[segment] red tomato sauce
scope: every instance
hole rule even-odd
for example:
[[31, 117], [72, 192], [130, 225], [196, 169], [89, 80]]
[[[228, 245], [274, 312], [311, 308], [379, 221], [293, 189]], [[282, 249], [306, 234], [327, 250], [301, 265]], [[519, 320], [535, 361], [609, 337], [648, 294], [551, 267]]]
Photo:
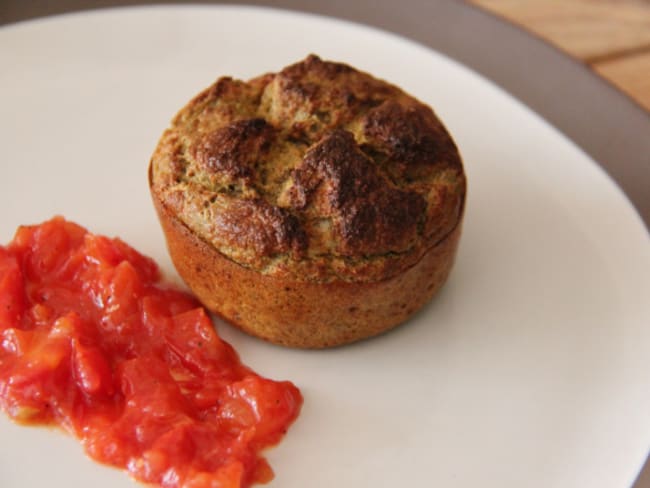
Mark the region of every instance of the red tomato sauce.
[[40, 225], [20, 227], [10, 245], [0, 248], [0, 406], [14, 420], [22, 423], [59, 425], [79, 438], [89, 456], [102, 463], [125, 469], [137, 480], [166, 487], [201, 488], [206, 487], [233, 488], [271, 481], [274, 473], [259, 451], [279, 442], [299, 412], [303, 400], [299, 391], [291, 382], [276, 382], [259, 376], [241, 363], [234, 349], [219, 337], [206, 313], [192, 297], [163, 283], [157, 265], [118, 239], [94, 235], [77, 225], [58, 217]]

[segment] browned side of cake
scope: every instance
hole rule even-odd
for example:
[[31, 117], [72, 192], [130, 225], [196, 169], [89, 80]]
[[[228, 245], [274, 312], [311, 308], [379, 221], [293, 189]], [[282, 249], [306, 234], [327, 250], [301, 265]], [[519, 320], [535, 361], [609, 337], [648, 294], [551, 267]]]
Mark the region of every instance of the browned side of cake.
[[150, 164], [150, 187], [174, 263], [183, 279], [209, 308], [250, 333], [281, 344], [304, 347], [331, 346], [374, 335], [405, 320], [432, 297], [448, 276], [458, 241], [465, 197], [465, 179], [458, 151], [446, 130], [431, 109], [392, 85], [340, 63], [324, 62], [314, 55], [277, 73], [265, 75], [246, 82], [223, 77], [182, 108], [162, 137]]

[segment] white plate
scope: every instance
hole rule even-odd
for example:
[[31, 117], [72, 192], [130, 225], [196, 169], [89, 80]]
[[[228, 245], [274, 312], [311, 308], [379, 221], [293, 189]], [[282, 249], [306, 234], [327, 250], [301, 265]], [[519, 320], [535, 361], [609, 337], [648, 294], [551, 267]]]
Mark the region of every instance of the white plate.
[[[40, 222], [60, 213], [98, 233], [118, 235], [173, 273], [147, 190], [146, 170], [150, 154], [172, 115], [194, 94], [222, 74], [245, 78], [282, 67], [314, 51], [326, 58], [345, 61], [397, 83], [434, 107], [456, 138], [464, 157], [469, 180], [469, 197], [464, 235], [455, 270], [443, 293], [410, 323], [384, 336], [352, 346], [324, 352], [298, 351], [269, 346], [219, 323], [219, 330], [239, 351], [244, 361], [268, 377], [293, 380], [305, 394], [304, 410], [281, 445], [267, 452], [277, 476], [271, 486], [289, 488], [432, 486], [441, 487], [629, 487], [649, 448], [650, 432], [650, 242], [643, 225], [623, 195], [592, 160], [533, 113], [482, 78], [437, 53], [387, 33], [339, 21], [274, 10], [227, 7], [168, 7], [99, 11], [0, 28], [0, 70], [2, 161], [0, 185], [0, 242], [7, 244], [19, 224]], [[86, 460], [76, 441], [52, 430], [15, 426], [0, 416], [0, 484], [3, 488], [87, 486], [113, 488], [134, 486], [124, 473]]]

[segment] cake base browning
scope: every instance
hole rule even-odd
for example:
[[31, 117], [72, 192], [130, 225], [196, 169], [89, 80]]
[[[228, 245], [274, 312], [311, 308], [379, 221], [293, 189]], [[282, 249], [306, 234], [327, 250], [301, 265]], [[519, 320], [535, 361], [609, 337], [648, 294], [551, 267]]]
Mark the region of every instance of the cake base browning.
[[233, 262], [192, 232], [159, 201], [154, 199], [155, 204], [173, 263], [181, 277], [192, 286], [193, 292], [206, 307], [230, 323], [250, 334], [280, 345], [301, 348], [324, 348], [341, 345], [380, 334], [404, 322], [433, 297], [446, 281], [452, 267], [461, 231], [460, 224], [449, 234], [431, 247], [415, 265], [390, 278], [375, 282], [334, 281], [325, 283], [304, 281], [270, 275], [265, 275]]

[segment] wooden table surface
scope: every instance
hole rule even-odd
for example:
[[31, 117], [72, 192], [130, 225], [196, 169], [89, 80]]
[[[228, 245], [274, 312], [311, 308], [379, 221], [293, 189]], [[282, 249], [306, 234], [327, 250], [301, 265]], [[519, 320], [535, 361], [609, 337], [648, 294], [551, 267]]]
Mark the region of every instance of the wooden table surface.
[[650, 112], [650, 0], [468, 0], [473, 4], [510, 21], [539, 36], [589, 66], [596, 72], [608, 80]]

